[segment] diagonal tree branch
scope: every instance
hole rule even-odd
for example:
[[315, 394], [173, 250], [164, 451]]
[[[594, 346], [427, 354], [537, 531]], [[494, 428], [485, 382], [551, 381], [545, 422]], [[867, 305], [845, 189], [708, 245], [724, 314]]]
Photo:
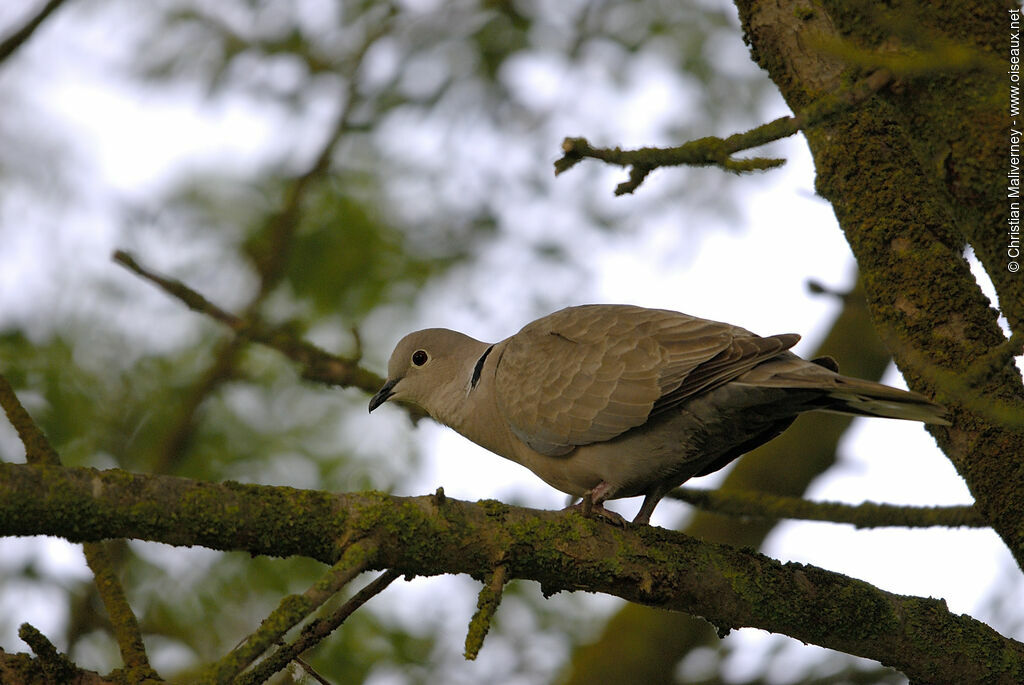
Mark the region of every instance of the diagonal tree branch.
[[[76, 668], [67, 656], [59, 652], [56, 648], [40, 631], [30, 624], [24, 623], [19, 628], [18, 635], [31, 648], [37, 659], [37, 664], [47, 682], [71, 682]], [[4, 674], [0, 670], [0, 675]]]
[[811, 566], [776, 561], [757, 553], [699, 541], [677, 532], [646, 526], [618, 529], [570, 513], [533, 511], [486, 500], [475, 504], [433, 497], [393, 497], [378, 493], [341, 494], [234, 483], [214, 484], [179, 478], [38, 465], [0, 464], [0, 535], [55, 535], [74, 541], [122, 537], [278, 556], [301, 554], [333, 565], [352, 544], [365, 540], [376, 547], [374, 566], [413, 576], [463, 572], [482, 577], [493, 569], [493, 559], [502, 558], [509, 577], [536, 580], [546, 594], [567, 590], [601, 592], [644, 604], [703, 616], [723, 632], [750, 625], [882, 662], [921, 682], [1024, 682], [1024, 644], [1004, 637], [974, 618], [951, 614], [941, 600], [891, 594], [858, 580]]
[[237, 675], [274, 644], [280, 641], [285, 633], [315, 611], [349, 582], [373, 563], [376, 555], [376, 545], [368, 540], [360, 540], [345, 549], [340, 558], [316, 583], [300, 595], [289, 595], [282, 600], [279, 605], [262, 623], [257, 631], [223, 659], [209, 669], [206, 679], [214, 683], [234, 683]]
[[[366, 54], [388, 31], [396, 9], [387, 7], [384, 18], [354, 49], [341, 73], [348, 73], [344, 88], [338, 94], [339, 107], [334, 122], [315, 157], [303, 172], [288, 180], [280, 206], [264, 223], [254, 240], [249, 243], [249, 254], [258, 278], [258, 289], [244, 309], [241, 319], [255, 327], [260, 327], [260, 309], [267, 298], [279, 284], [285, 274], [294, 238], [302, 223], [303, 207], [312, 190], [326, 179], [339, 146], [352, 127], [352, 117], [360, 102], [358, 73]], [[160, 454], [153, 468], [156, 472], [172, 472], [175, 463], [182, 458], [196, 431], [196, 412], [206, 399], [235, 375], [242, 339], [237, 336], [222, 343], [214, 356], [214, 360], [198, 380], [179, 409]], [[203, 13], [203, 20], [217, 25], [220, 31], [229, 31], [216, 17]]]
[[7, 59], [30, 39], [35, 32], [46, 20], [51, 14], [64, 4], [65, 0], [50, 0], [33, 16], [27, 20], [25, 24], [0, 42], [0, 64]]
[[141, 266], [129, 253], [119, 250], [113, 254], [113, 260], [153, 283], [194, 311], [204, 314], [232, 329], [240, 338], [259, 343], [275, 349], [304, 367], [302, 374], [304, 378], [342, 387], [356, 387], [372, 393], [379, 389], [385, 380], [359, 365], [357, 359], [349, 359], [333, 355], [308, 342], [302, 340], [287, 331], [268, 327], [244, 319], [222, 309], [177, 279], [162, 276]]
[[257, 666], [243, 674], [237, 680], [237, 685], [254, 685], [264, 682], [271, 676], [281, 670], [290, 662], [294, 660], [302, 664], [299, 655], [317, 644], [337, 628], [357, 609], [389, 586], [400, 574], [389, 569], [362, 589], [329, 616], [317, 619], [305, 625], [300, 634], [292, 643], [285, 645], [262, 661]]

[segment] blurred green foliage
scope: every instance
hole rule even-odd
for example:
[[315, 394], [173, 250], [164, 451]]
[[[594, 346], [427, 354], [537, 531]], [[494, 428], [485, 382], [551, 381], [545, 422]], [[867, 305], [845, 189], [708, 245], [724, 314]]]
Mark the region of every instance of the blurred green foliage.
[[[340, 315], [344, 320], [358, 320], [380, 303], [394, 297], [396, 286], [406, 283], [418, 286], [453, 263], [457, 256], [434, 256], [408, 250], [403, 232], [379, 219], [332, 184], [315, 192], [303, 214], [303, 221], [291, 244], [285, 277], [296, 298], [312, 305], [316, 316]], [[453, 251], [460, 246], [449, 246]]]

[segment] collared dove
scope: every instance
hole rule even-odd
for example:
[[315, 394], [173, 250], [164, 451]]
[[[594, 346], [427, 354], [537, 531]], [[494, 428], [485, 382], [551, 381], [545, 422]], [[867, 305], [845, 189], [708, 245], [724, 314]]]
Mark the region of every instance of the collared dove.
[[647, 523], [660, 498], [691, 477], [707, 475], [783, 432], [801, 412], [815, 410], [922, 421], [949, 426], [944, 408], [919, 394], [841, 375], [830, 358], [807, 361], [788, 351], [800, 338], [795, 333], [761, 337], [741, 328], [672, 311], [625, 305], [585, 305], [566, 308], [534, 321], [500, 343], [488, 344], [451, 330], [434, 328], [411, 333], [398, 342], [388, 364], [388, 380], [369, 402], [370, 412], [388, 400], [413, 404], [484, 448], [522, 465], [559, 490], [582, 499], [581, 510], [620, 522], [622, 518], [602, 507], [605, 500], [642, 495], [646, 496], [634, 522]]

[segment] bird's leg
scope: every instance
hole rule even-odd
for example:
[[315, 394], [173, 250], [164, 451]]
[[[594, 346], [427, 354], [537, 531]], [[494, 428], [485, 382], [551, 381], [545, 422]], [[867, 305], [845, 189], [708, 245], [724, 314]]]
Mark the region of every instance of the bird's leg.
[[641, 524], [648, 525], [652, 514], [657, 505], [670, 490], [676, 486], [663, 483], [653, 486], [645, 495], [644, 500], [637, 514], [632, 521], [635, 524]]
[[652, 514], [656, 506], [662, 498], [664, 493], [649, 492], [646, 496], [640, 509], [633, 520], [633, 524], [643, 524], [648, 525]]
[[591, 518], [602, 518], [616, 525], [625, 526], [626, 522], [621, 515], [604, 507], [603, 503], [611, 492], [612, 486], [606, 482], [602, 481], [598, 485], [584, 493], [580, 502], [568, 508], [579, 510], [584, 517]]

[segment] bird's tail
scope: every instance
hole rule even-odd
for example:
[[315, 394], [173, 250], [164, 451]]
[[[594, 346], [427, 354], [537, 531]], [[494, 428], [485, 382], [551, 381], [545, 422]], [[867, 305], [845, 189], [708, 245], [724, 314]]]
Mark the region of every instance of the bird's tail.
[[840, 387], [828, 393], [828, 399], [836, 404], [823, 409], [828, 412], [894, 419], [904, 419], [908, 421], [920, 421], [941, 426], [949, 426], [949, 414], [942, 404], [938, 404], [921, 394], [907, 390], [901, 390], [877, 383], [841, 376], [837, 379]]
[[739, 378], [738, 382], [764, 387], [780, 387], [792, 390], [802, 389], [820, 392], [811, 402], [813, 409], [848, 414], [919, 421], [930, 424], [951, 425], [946, 408], [915, 392], [893, 388], [879, 383], [841, 375], [835, 362], [828, 357], [807, 361], [792, 355], [781, 356], [776, 359], [760, 365]]
[[827, 395], [829, 405], [823, 410], [859, 415], [920, 421], [928, 424], [943, 425], [950, 425], [947, 408], [940, 405], [915, 392], [902, 390], [860, 379], [837, 375], [835, 386]]

